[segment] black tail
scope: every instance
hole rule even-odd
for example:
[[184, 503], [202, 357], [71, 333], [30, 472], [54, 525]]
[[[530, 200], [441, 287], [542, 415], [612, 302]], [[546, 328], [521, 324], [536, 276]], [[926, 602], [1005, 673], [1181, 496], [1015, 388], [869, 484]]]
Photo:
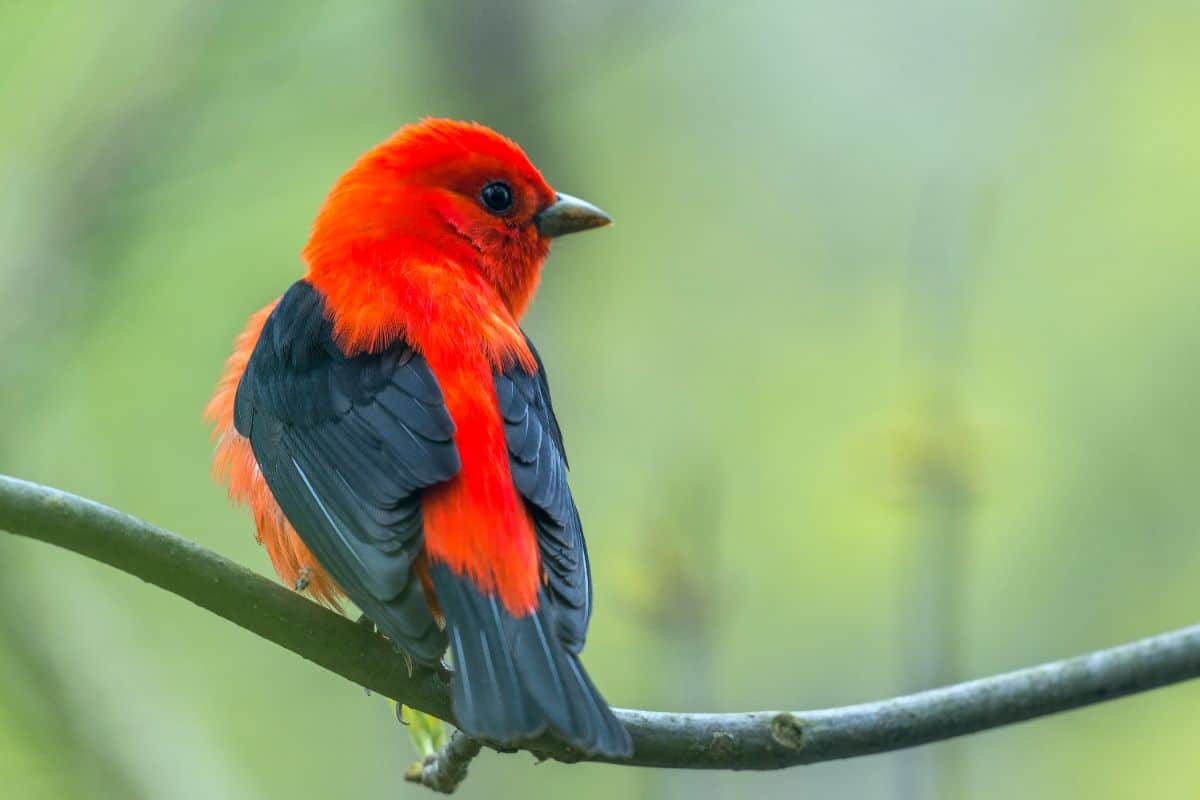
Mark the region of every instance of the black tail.
[[454, 671], [453, 706], [460, 728], [466, 733], [504, 745], [514, 745], [548, 730], [585, 753], [616, 757], [632, 755], [632, 741], [586, 673], [575, 655], [559, 640], [553, 620], [553, 608], [542, 593], [538, 610], [527, 616], [513, 617], [496, 597], [483, 595], [467, 580], [453, 574], [445, 565], [433, 564], [430, 572], [441, 608], [446, 618]]

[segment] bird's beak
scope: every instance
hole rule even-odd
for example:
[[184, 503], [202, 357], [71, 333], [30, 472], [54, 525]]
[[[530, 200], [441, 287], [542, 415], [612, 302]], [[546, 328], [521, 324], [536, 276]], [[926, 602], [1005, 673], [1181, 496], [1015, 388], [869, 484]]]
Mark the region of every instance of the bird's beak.
[[607, 225], [613, 220], [604, 212], [595, 206], [578, 198], [561, 193], [556, 195], [556, 201], [535, 215], [534, 220], [538, 232], [544, 237], [551, 238]]

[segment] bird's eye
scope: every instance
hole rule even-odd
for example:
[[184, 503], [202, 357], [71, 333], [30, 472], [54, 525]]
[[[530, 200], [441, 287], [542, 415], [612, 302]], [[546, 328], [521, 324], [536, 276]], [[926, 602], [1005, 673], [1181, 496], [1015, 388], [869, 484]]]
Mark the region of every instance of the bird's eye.
[[495, 181], [486, 185], [482, 190], [480, 196], [482, 202], [491, 212], [502, 213], [511, 209], [514, 201], [512, 189], [507, 183], [500, 181]]

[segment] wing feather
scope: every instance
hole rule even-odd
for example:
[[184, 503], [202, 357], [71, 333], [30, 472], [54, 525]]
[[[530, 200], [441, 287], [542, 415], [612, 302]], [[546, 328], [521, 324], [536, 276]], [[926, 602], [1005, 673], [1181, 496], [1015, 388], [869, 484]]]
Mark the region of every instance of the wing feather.
[[526, 340], [537, 361], [537, 374], [530, 374], [517, 365], [495, 375], [496, 394], [506, 431], [506, 440], [514, 484], [525, 500], [535, 528], [547, 585], [546, 597], [554, 607], [555, 628], [563, 642], [574, 654], [582, 650], [592, 606], [592, 592], [587, 554], [581, 523], [568, 483], [567, 472], [568, 465], [561, 434], [553, 409], [544, 367], [531, 342]]

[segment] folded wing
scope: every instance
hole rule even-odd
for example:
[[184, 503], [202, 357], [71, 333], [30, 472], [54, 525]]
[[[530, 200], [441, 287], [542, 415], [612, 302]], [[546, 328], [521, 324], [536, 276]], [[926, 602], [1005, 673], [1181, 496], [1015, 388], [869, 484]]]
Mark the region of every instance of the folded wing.
[[455, 476], [461, 467], [453, 440], [454, 426], [427, 362], [401, 339], [379, 352], [346, 357], [334, 342], [321, 296], [304, 280], [290, 287], [266, 322], [236, 392], [234, 423], [239, 433], [248, 438], [267, 485], [297, 533], [346, 594], [383, 631], [416, 660], [428, 664], [437, 663], [447, 643], [428, 606], [414, 564], [423, 546], [420, 490]]

